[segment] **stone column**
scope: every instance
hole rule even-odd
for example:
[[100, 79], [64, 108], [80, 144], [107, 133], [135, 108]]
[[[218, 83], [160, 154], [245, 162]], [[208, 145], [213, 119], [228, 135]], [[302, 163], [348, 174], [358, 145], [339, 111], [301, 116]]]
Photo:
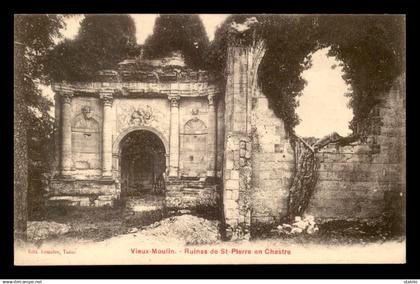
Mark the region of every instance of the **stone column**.
[[208, 155], [208, 159], [207, 176], [210, 177], [215, 177], [216, 161], [216, 110], [214, 102], [214, 99], [215, 95], [213, 94], [209, 94], [208, 97], [208, 130], [207, 141]]
[[178, 177], [179, 163], [179, 102], [180, 96], [169, 96], [170, 104], [170, 141], [169, 174], [170, 177]]
[[103, 103], [103, 113], [102, 144], [102, 178], [112, 178], [112, 139], [111, 110], [113, 99], [113, 90], [102, 90], [100, 93], [100, 97]]
[[61, 138], [61, 127], [60, 129], [61, 123], [61, 97], [59, 93], [55, 93], [54, 98], [55, 103], [54, 108], [54, 113], [55, 118], [54, 127], [54, 161], [53, 170], [54, 168], [53, 175], [55, 176], [60, 174], [61, 170]]
[[64, 176], [69, 176], [71, 172], [72, 168], [72, 140], [71, 117], [71, 104], [73, 92], [69, 90], [65, 91], [61, 91], [62, 109], [62, 132], [61, 165], [62, 166], [61, 173]]

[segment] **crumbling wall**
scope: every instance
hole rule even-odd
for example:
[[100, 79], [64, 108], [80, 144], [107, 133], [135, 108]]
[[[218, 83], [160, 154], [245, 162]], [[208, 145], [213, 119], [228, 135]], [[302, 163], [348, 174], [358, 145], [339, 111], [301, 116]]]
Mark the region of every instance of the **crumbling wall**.
[[295, 163], [294, 150], [291, 143], [290, 138], [284, 127], [284, 122], [275, 115], [274, 111], [269, 108], [268, 98], [258, 89], [253, 99], [252, 114], [253, 132], [252, 175], [252, 225], [257, 227], [261, 224], [273, 224], [280, 220], [287, 212], [287, 202], [289, 191], [295, 168]]
[[381, 102], [373, 108], [368, 118], [362, 127], [364, 136], [361, 140], [345, 146], [340, 146], [336, 143], [330, 144], [318, 152], [317, 156], [320, 162], [319, 171], [319, 180], [316, 186], [307, 212], [322, 220], [347, 218], [366, 219], [378, 217], [388, 212], [399, 215], [404, 220], [405, 183], [405, 78], [401, 77], [395, 82], [394, 86]]
[[225, 137], [223, 173], [223, 204], [227, 238], [232, 239], [250, 238], [251, 228], [256, 226], [260, 223], [267, 224], [273, 224], [283, 215], [287, 214], [287, 202], [288, 192], [294, 168], [294, 153], [282, 120], [276, 117], [274, 113], [269, 107], [267, 98], [259, 89], [257, 79], [258, 67], [265, 52], [265, 44], [261, 41], [257, 41], [249, 46], [232, 46], [228, 48], [227, 70], [228, 74], [225, 99]]
[[223, 177], [222, 176], [223, 163], [224, 153], [224, 142], [225, 124], [224, 115], [225, 107], [224, 98], [222, 97], [217, 100], [217, 131], [216, 135], [217, 143], [217, 147], [216, 154], [217, 152], [216, 169], [216, 176], [219, 178]]
[[249, 116], [248, 107], [248, 90], [247, 73], [248, 67], [247, 56], [251, 52], [251, 48], [243, 47], [228, 47], [227, 69], [228, 75], [226, 88], [225, 101], [225, 139], [224, 143], [225, 154], [223, 164], [223, 189], [224, 221], [226, 229], [226, 237], [229, 239], [236, 239], [249, 238], [250, 234], [250, 219], [251, 214], [250, 201], [250, 185], [251, 173], [250, 160], [251, 150], [250, 129], [248, 123]]
[[220, 201], [220, 197], [217, 185], [211, 184], [204, 181], [191, 181], [181, 180], [175, 179], [177, 180], [170, 180], [166, 182], [165, 203], [166, 207], [170, 210], [191, 209], [202, 209], [211, 210], [216, 209]]
[[[225, 99], [225, 123], [223, 173], [223, 211], [227, 238], [232, 239], [249, 238], [251, 229], [263, 225], [272, 225], [291, 214], [310, 214], [321, 220], [354, 218], [359, 219], [376, 218], [390, 212], [404, 219], [405, 181], [405, 78], [399, 78], [392, 89], [379, 104], [374, 107], [364, 123], [361, 138], [344, 146], [337, 143], [331, 143], [315, 151], [309, 146], [311, 152], [309, 156], [299, 158], [296, 137], [289, 135], [285, 129], [283, 121], [274, 114], [265, 95], [261, 93], [257, 83], [257, 74], [258, 66], [264, 54], [264, 43], [255, 43], [247, 47], [237, 46], [228, 48], [227, 70], [228, 74]], [[308, 179], [306, 189], [302, 191], [300, 179]], [[313, 178], [307, 178], [305, 172], [313, 174]], [[301, 171], [302, 167], [309, 167], [308, 171]]]

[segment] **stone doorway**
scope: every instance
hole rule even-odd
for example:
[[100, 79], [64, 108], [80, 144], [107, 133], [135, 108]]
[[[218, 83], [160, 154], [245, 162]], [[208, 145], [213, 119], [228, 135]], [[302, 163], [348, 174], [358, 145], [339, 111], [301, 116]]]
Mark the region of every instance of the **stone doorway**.
[[121, 150], [120, 154], [121, 186], [121, 196], [124, 198], [135, 197], [157, 199], [164, 198], [165, 192], [165, 184], [164, 175], [166, 168], [166, 160], [164, 144], [158, 136], [152, 132], [147, 130], [136, 130], [126, 135], [120, 144]]

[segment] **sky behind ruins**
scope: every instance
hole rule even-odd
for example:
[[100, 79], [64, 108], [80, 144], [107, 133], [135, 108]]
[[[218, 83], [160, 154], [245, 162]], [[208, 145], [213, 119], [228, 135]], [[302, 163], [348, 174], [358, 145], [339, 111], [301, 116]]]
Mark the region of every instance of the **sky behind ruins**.
[[[351, 133], [348, 127], [349, 122], [353, 116], [351, 109], [347, 106], [349, 99], [343, 95], [348, 92], [348, 87], [341, 78], [342, 74], [342, 70], [335, 59], [327, 56], [327, 49], [322, 49], [313, 54], [313, 66], [302, 74], [307, 83], [302, 95], [299, 99], [299, 106], [296, 110], [302, 122], [295, 129], [297, 134], [304, 137], [314, 136], [319, 137], [335, 132], [345, 136]], [[131, 14], [135, 22], [137, 40], [138, 44], [143, 44], [146, 38], [152, 33], [154, 24], [157, 14]], [[199, 14], [208, 35], [209, 40], [213, 40], [216, 28], [230, 15], [222, 14]], [[67, 26], [62, 32], [65, 38], [74, 38], [77, 34], [83, 16], [75, 16], [66, 20]], [[46, 92], [52, 92], [48, 89]]]

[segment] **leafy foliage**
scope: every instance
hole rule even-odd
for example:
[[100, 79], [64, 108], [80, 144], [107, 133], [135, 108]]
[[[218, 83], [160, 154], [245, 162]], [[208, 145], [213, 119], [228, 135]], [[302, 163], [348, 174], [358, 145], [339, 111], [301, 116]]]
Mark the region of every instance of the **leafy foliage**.
[[15, 41], [24, 45], [24, 78], [21, 86], [25, 95], [26, 103], [31, 107], [38, 109], [42, 114], [46, 113], [51, 105], [43, 96], [42, 98], [40, 91], [37, 87], [40, 82], [49, 82], [48, 74], [48, 68], [45, 64], [45, 58], [49, 50], [54, 44], [54, 38], [59, 38], [61, 35], [59, 30], [64, 27], [64, 22], [62, 17], [58, 15], [20, 15], [15, 17], [15, 33], [14, 35]]
[[48, 112], [53, 103], [41, 94], [39, 83], [48, 83], [50, 78], [48, 76], [48, 68], [45, 64], [45, 58], [49, 50], [54, 44], [54, 39], [61, 36], [60, 29], [64, 27], [64, 21], [62, 16], [56, 15], [39, 15], [21, 16], [15, 17], [15, 41], [22, 43], [25, 47], [23, 65], [24, 76], [20, 86], [25, 97], [26, 113], [25, 122], [27, 126], [28, 136], [29, 162], [29, 171], [31, 171], [31, 167], [46, 167], [46, 153], [49, 153], [48, 148], [51, 144], [50, 140], [53, 129], [53, 122], [51, 117]]
[[209, 41], [203, 24], [198, 15], [161, 15], [156, 19], [153, 34], [146, 39], [144, 46], [144, 56], [147, 58], [155, 58], [167, 56], [173, 51], [177, 51], [179, 50], [183, 53], [187, 65], [194, 68], [204, 68], [204, 63], [205, 53], [209, 45]]
[[118, 63], [127, 58], [134, 55], [138, 50], [138, 46], [136, 45], [135, 26], [133, 19], [128, 15], [86, 15], [81, 23], [79, 32], [77, 36], [74, 40], [66, 40], [60, 43], [49, 53], [47, 61], [51, 78], [57, 81], [65, 80], [68, 81], [84, 81], [91, 80], [95, 75], [97, 71], [105, 69], [114, 69]]
[[[278, 116], [284, 120], [290, 132], [300, 122], [295, 110], [298, 105], [297, 97], [301, 95], [306, 83], [302, 76], [302, 72], [311, 66], [311, 54], [322, 48], [330, 47], [329, 55], [334, 56], [342, 63], [345, 74], [343, 79], [352, 87], [351, 100], [354, 116], [351, 126], [356, 131], [356, 125], [364, 120], [370, 110], [378, 101], [383, 93], [388, 91], [394, 80], [404, 70], [404, 19], [399, 16], [347, 16], [341, 15], [333, 16], [311, 15], [239, 15], [228, 17], [217, 31], [208, 54], [208, 66], [212, 71], [226, 79], [225, 69], [226, 61], [226, 51], [229, 44], [250, 44], [258, 37], [266, 42], [267, 50], [259, 68], [259, 82], [263, 92], [269, 99], [270, 105]], [[251, 29], [233, 37], [229, 27], [232, 22], [241, 23], [251, 16], [256, 17], [259, 23]]]
[[303, 16], [299, 17], [293, 16], [269, 16], [262, 20], [264, 28], [263, 36], [267, 45], [267, 51], [261, 63], [259, 71], [259, 82], [262, 88], [263, 93], [267, 95], [270, 100], [270, 104], [277, 115], [283, 119], [290, 131], [300, 122], [295, 110], [298, 105], [297, 97], [301, 95], [306, 83], [302, 76], [302, 72], [310, 67], [310, 53], [317, 48], [317, 44], [314, 38], [314, 28], [312, 16]]
[[399, 16], [331, 16], [329, 17], [320, 17], [318, 21], [318, 37], [320, 42], [325, 46], [331, 46], [329, 55], [334, 56], [342, 63], [344, 74], [343, 78], [352, 88], [352, 92], [350, 95], [350, 106], [353, 108], [354, 118], [351, 124], [351, 129], [356, 130], [358, 123], [362, 123], [373, 106], [380, 100], [382, 95], [389, 90], [395, 79], [404, 71], [405, 65], [405, 50], [404, 19]]
[[[58, 15], [20, 15], [15, 17], [15, 28], [14, 39], [18, 46], [14, 47], [22, 46], [23, 51], [14, 61], [18, 63], [19, 69], [15, 71], [15, 103], [20, 106], [15, 107], [15, 116], [19, 121], [15, 121], [15, 136], [19, 133], [24, 133], [27, 135], [20, 135], [15, 144], [15, 164], [19, 164], [22, 169], [27, 167], [27, 172], [21, 172], [18, 178], [27, 181], [27, 188], [15, 188], [16, 191], [25, 191], [24, 196], [28, 188], [29, 206], [34, 205], [32, 195], [40, 196], [41, 187], [37, 183], [41, 178], [41, 173], [48, 169], [50, 162], [52, 142], [53, 123], [52, 118], [48, 112], [53, 103], [43, 96], [39, 87], [39, 83], [48, 83], [49, 81], [47, 66], [45, 64], [45, 57], [49, 50], [54, 44], [54, 39], [60, 36], [60, 29], [64, 27], [63, 17]], [[21, 212], [26, 212], [26, 201], [24, 206], [14, 214], [24, 214]], [[20, 149], [21, 153], [16, 153], [16, 149]], [[16, 192], [16, 194], [21, 194], [21, 192]], [[22, 202], [25, 200], [21, 200], [17, 202]]]

